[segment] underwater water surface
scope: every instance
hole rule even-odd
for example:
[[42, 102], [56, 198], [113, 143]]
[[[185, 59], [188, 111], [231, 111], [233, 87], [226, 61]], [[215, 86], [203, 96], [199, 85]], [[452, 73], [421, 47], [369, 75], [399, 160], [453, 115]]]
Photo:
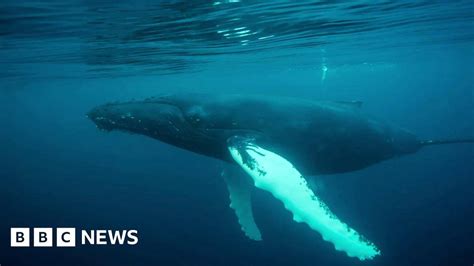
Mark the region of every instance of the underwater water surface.
[[[0, 204], [2, 213], [0, 223], [0, 265], [358, 265], [473, 265], [474, 258], [474, 145], [462, 144], [427, 147], [415, 154], [390, 160], [358, 171], [343, 174], [315, 176], [314, 181], [318, 194], [337, 215], [377, 244], [383, 254], [367, 261], [349, 258], [304, 224], [293, 223], [291, 214], [266, 191], [253, 190], [253, 211], [265, 241], [257, 242], [247, 239], [241, 231], [231, 208], [226, 186], [221, 177], [223, 162], [186, 151], [143, 136], [116, 132], [101, 132], [85, 115], [90, 109], [101, 104], [180, 92], [256, 94], [274, 96], [288, 96], [313, 100], [362, 101], [362, 112], [410, 130], [422, 139], [474, 137], [474, 1], [264, 1], [225, 0], [221, 1], [97, 1], [81, 0], [55, 1], [23, 1], [3, 0], [0, 6], [0, 132]], [[75, 248], [10, 248], [10, 227], [74, 227], [80, 229], [138, 229], [140, 242], [134, 246], [79, 246]]]

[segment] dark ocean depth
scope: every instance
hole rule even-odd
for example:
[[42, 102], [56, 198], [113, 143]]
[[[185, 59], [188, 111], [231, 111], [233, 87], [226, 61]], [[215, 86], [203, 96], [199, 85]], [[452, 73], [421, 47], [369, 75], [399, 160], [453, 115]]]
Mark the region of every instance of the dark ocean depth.
[[[256, 94], [274, 96], [288, 96], [313, 100], [361, 101], [363, 113], [408, 129], [423, 139], [474, 137], [474, 1], [250, 1], [240, 0], [154, 1], [111, 1], [107, 0], [25, 1], [1, 0], [0, 9], [0, 260], [0, 266], [98, 265], [257, 266], [310, 266], [371, 265], [394, 266], [474, 265], [474, 144], [458, 144], [427, 147], [414, 154], [386, 161], [358, 171], [343, 174], [315, 176], [317, 193], [337, 215], [377, 245], [383, 254], [369, 261], [360, 261], [336, 250], [305, 224], [295, 223], [290, 213], [269, 192], [253, 190], [253, 211], [264, 241], [256, 242], [245, 237], [229, 204], [227, 188], [221, 177], [223, 162], [186, 151], [143, 136], [117, 132], [101, 132], [85, 115], [90, 109], [101, 104], [179, 92]], [[74, 227], [78, 229], [138, 230], [138, 245], [78, 246], [74, 248], [11, 248], [10, 227]]]

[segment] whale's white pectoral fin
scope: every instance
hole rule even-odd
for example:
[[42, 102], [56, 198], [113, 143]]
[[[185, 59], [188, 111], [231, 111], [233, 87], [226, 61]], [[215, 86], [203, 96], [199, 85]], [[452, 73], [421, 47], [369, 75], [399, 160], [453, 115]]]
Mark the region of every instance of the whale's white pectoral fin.
[[270, 151], [264, 149], [243, 138], [235, 137], [229, 140], [229, 150], [233, 158], [253, 179], [256, 187], [270, 192], [273, 196], [282, 201], [284, 205], [293, 215], [293, 219], [297, 222], [305, 222], [314, 230], [320, 233], [324, 240], [333, 243], [336, 249], [346, 252], [351, 257], [356, 257], [362, 260], [371, 259], [380, 253], [377, 247], [343, 222], [339, 220], [317, 196], [309, 188], [305, 179], [291, 163], [281, 156]]
[[222, 176], [226, 182], [230, 197], [230, 207], [234, 210], [242, 230], [248, 238], [256, 241], [260, 241], [262, 240], [260, 231], [254, 220], [251, 203], [251, 195], [252, 183], [242, 170], [238, 169], [239, 168], [233, 169], [227, 168], [222, 171]]

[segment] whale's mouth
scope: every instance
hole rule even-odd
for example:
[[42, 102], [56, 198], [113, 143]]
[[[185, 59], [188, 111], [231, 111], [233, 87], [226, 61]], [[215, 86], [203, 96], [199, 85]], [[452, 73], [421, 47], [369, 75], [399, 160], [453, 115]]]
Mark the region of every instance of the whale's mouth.
[[103, 131], [112, 131], [115, 127], [116, 122], [114, 118], [109, 117], [103, 108], [103, 106], [99, 106], [94, 108], [86, 114], [86, 117], [92, 120], [98, 129], [102, 130]]

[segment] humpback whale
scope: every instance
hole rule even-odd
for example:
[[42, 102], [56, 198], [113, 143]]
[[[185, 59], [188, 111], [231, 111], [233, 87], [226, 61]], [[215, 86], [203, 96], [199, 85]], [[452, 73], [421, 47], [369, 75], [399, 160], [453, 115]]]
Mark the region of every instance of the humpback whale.
[[[230, 194], [231, 206], [234, 210], [243, 231], [250, 238], [257, 241], [262, 239], [259, 229], [253, 218], [250, 198], [252, 186], [265, 190], [281, 201], [287, 210], [293, 214], [293, 221], [306, 223], [312, 230], [319, 232], [324, 240], [331, 242], [335, 248], [361, 260], [372, 259], [381, 253], [374, 243], [368, 240], [333, 214], [326, 204], [320, 200], [307, 184], [306, 177], [315, 175], [341, 173], [358, 170], [391, 158], [413, 153], [426, 146], [453, 143], [474, 143], [474, 138], [447, 140], [421, 140], [408, 131], [368, 117], [360, 111], [361, 102], [314, 101], [295, 98], [242, 95], [187, 94], [175, 94], [149, 98], [145, 100], [106, 104], [93, 108], [87, 115], [99, 129], [107, 131], [118, 130], [147, 136], [183, 149], [224, 161], [237, 166], [222, 173]], [[237, 170], [246, 174], [236, 174]]]

